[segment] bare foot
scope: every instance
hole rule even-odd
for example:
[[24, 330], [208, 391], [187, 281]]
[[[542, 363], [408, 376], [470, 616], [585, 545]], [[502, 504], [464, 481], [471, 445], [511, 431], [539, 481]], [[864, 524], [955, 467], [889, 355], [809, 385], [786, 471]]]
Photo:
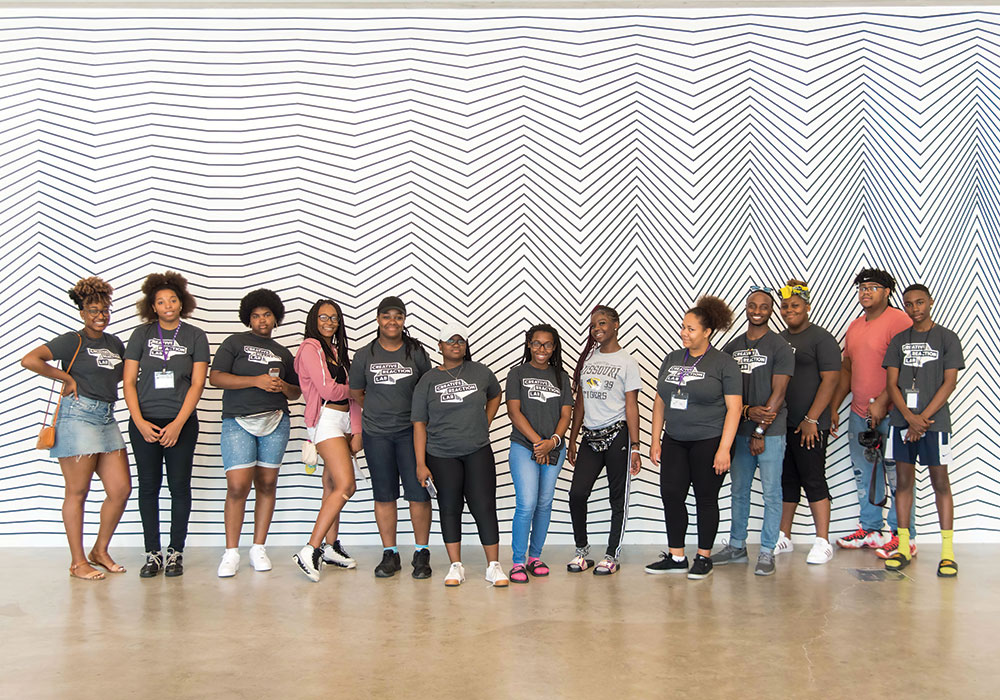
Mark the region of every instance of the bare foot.
[[126, 573], [125, 567], [115, 563], [108, 552], [99, 553], [95, 550], [92, 550], [88, 557], [90, 564], [96, 565], [105, 569], [110, 573]]

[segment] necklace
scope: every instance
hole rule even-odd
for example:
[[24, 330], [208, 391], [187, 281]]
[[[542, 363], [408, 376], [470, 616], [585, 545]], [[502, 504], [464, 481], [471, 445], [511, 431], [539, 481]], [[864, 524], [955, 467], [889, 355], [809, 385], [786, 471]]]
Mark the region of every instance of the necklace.
[[464, 360], [459, 366], [457, 374], [453, 374], [450, 370], [442, 365], [442, 369], [454, 380], [458, 380], [464, 368]]

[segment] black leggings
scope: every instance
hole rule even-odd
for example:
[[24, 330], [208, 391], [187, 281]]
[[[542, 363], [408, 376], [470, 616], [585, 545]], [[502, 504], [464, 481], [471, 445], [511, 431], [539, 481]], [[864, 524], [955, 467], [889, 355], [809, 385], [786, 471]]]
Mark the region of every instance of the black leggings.
[[[199, 432], [199, 422], [196, 414], [192, 414], [182, 428], [175, 446], [164, 448], [161, 444], [146, 442], [133, 421], [129, 420], [129, 434], [138, 475], [138, 502], [143, 528], [146, 551], [160, 551], [160, 531], [159, 498], [165, 463], [171, 502], [170, 547], [177, 551], [183, 551], [187, 534], [192, 501], [191, 490], [191, 481], [194, 452]], [[168, 424], [169, 420], [148, 419], [159, 428]]]
[[469, 509], [477, 525], [480, 541], [484, 547], [499, 544], [499, 531], [496, 502], [496, 468], [492, 447], [488, 445], [469, 455], [450, 458], [438, 457], [428, 453], [426, 457], [427, 466], [431, 472], [438, 495], [438, 502], [443, 540], [447, 544], [461, 542], [464, 501], [468, 503]]
[[569, 493], [569, 504], [576, 547], [583, 548], [589, 544], [587, 531], [588, 501], [596, 481], [602, 470], [606, 467], [609, 486], [609, 498], [611, 510], [611, 520], [606, 554], [618, 558], [627, 518], [627, 511], [630, 482], [628, 471], [630, 462], [628, 426], [623, 426], [606, 451], [594, 452], [585, 439], [581, 439]]
[[661, 451], [660, 484], [669, 548], [684, 548], [688, 524], [687, 495], [693, 483], [696, 502], [698, 541], [698, 549], [712, 550], [719, 526], [719, 494], [725, 475], [714, 472], [714, 457], [718, 449], [721, 437], [692, 441], [678, 441], [664, 434]]

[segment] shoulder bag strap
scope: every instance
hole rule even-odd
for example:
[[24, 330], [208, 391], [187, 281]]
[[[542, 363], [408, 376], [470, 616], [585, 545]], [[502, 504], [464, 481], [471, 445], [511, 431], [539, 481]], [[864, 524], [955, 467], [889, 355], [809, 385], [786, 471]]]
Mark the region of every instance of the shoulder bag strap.
[[[78, 332], [78, 346], [66, 370], [67, 374], [69, 373], [82, 345], [82, 337]], [[53, 417], [52, 425], [54, 426], [56, 422], [61, 404], [62, 393], [61, 391]], [[51, 396], [51, 390], [50, 388], [50, 398]], [[47, 418], [47, 411], [46, 416]]]

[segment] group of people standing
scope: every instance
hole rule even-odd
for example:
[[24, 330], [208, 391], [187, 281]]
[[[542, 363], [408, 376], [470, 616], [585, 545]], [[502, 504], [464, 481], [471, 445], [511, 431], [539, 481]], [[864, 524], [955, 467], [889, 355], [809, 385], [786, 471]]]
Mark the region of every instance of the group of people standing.
[[[255, 490], [253, 541], [248, 560], [257, 572], [272, 569], [265, 545], [275, 505], [277, 478], [290, 434], [290, 401], [304, 398], [308, 444], [323, 463], [323, 497], [309, 541], [293, 556], [302, 573], [318, 582], [323, 566], [357, 567], [339, 540], [340, 512], [356, 490], [357, 454], [366, 454], [383, 553], [374, 575], [385, 579], [402, 570], [396, 538], [400, 484], [414, 530], [413, 578], [430, 578], [431, 498], [438, 500], [441, 532], [450, 562], [444, 585], [457, 586], [466, 581], [461, 552], [462, 513], [468, 504], [487, 560], [485, 579], [498, 588], [550, 574], [541, 556], [549, 526], [556, 482], [565, 461], [574, 466], [568, 501], [577, 549], [566, 570], [608, 576], [618, 572], [632, 477], [641, 470], [638, 395], [642, 385], [638, 363], [619, 343], [620, 318], [611, 306], [594, 307], [586, 341], [571, 376], [565, 371], [560, 333], [548, 323], [531, 326], [524, 335], [523, 356], [506, 377], [506, 405], [511, 424], [509, 461], [516, 501], [512, 527], [512, 568], [506, 573], [499, 562], [496, 467], [488, 430], [501, 405], [501, 386], [491, 369], [473, 359], [468, 328], [446, 323], [437, 334], [439, 365], [407, 330], [405, 303], [389, 296], [378, 305], [376, 336], [351, 357], [344, 315], [336, 301], [321, 298], [307, 313], [302, 342], [294, 355], [271, 336], [286, 314], [278, 294], [262, 288], [242, 298], [238, 317], [249, 330], [226, 337], [212, 359], [206, 334], [187, 321], [197, 305], [182, 276], [171, 271], [146, 277], [136, 307], [142, 321], [125, 344], [108, 332], [112, 288], [96, 276], [80, 280], [69, 293], [85, 325], [29, 351], [22, 366], [63, 383], [50, 456], [57, 457], [67, 485], [63, 516], [72, 556], [70, 575], [90, 580], [126, 570], [109, 556], [108, 545], [132, 490], [124, 444], [113, 415], [119, 381], [126, 399], [146, 551], [140, 577], [180, 576], [191, 505], [191, 473], [199, 429], [196, 408], [206, 382], [223, 390], [220, 447], [227, 483], [224, 514], [226, 545], [217, 575], [230, 578], [240, 569], [239, 543], [249, 492]], [[956, 335], [931, 321], [929, 290], [914, 284], [903, 293], [905, 313], [888, 305], [896, 282], [884, 271], [864, 269], [855, 281], [864, 313], [849, 328], [843, 356], [834, 337], [809, 321], [811, 294], [805, 282], [791, 279], [784, 288], [751, 287], [744, 303], [749, 328], [720, 350], [711, 341], [732, 326], [733, 313], [723, 300], [705, 295], [684, 315], [680, 331], [681, 348], [666, 355], [657, 376], [649, 457], [659, 471], [669, 550], [644, 569], [649, 573], [686, 573], [691, 580], [708, 577], [716, 565], [749, 561], [746, 546], [751, 484], [758, 467], [764, 495], [764, 515], [755, 574], [773, 575], [776, 555], [791, 550], [790, 525], [804, 488], [818, 531], [807, 562], [823, 565], [834, 556], [829, 540], [830, 502], [825, 475], [826, 442], [837, 435], [839, 403], [852, 392], [851, 451], [862, 509], [859, 531], [837, 541], [843, 547], [875, 547], [890, 569], [903, 569], [917, 551], [910, 535], [915, 461], [930, 466], [945, 541], [938, 575], [957, 575], [951, 543], [952, 505], [947, 473], [949, 427], [947, 401], [964, 361]], [[606, 554], [597, 562], [589, 558], [588, 502], [600, 473], [607, 473], [611, 522]], [[83, 507], [94, 473], [106, 491], [96, 545], [84, 555]], [[712, 553], [719, 525], [719, 494], [727, 471], [731, 473], [732, 509], [730, 536], [721, 551]], [[882, 508], [876, 502], [878, 463], [896, 492], [889, 516], [892, 538], [882, 537]], [[685, 557], [688, 491], [694, 487], [699, 545], [692, 563]], [[171, 499], [170, 546], [161, 551], [159, 500], [165, 470]], [[886, 453], [854, 443], [873, 433], [889, 441]], [[777, 334], [768, 327], [778, 296], [787, 329]]]

